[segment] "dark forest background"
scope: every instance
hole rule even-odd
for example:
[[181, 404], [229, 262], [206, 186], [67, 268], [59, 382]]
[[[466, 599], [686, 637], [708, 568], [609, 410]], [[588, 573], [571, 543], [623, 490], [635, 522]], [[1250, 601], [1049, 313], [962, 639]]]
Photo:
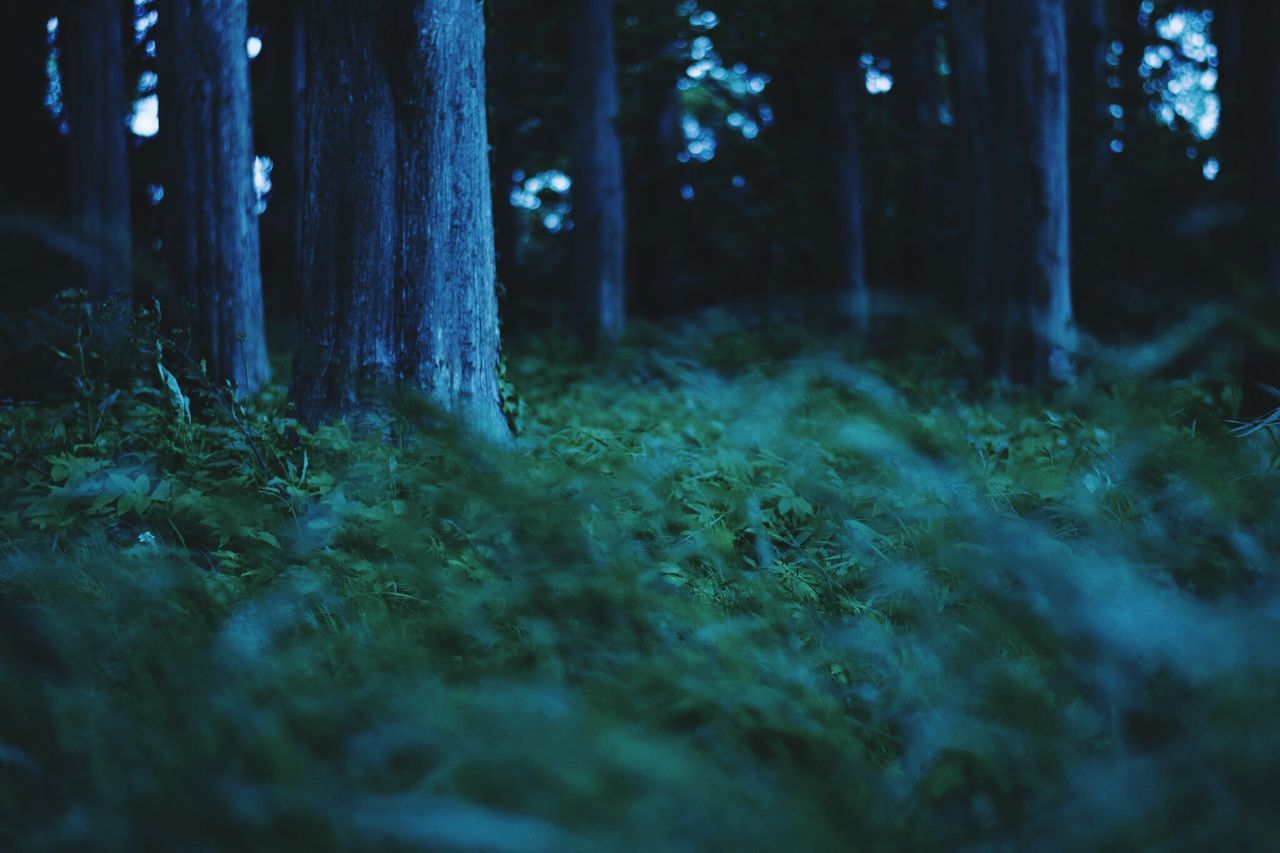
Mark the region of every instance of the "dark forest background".
[[1280, 749], [1271, 717], [1280, 694], [1280, 486], [1280, 336], [1280, 5], [1239, 0], [804, 0], [24, 0], [8, 4], [0, 37], [0, 525], [0, 848], [111, 849], [1267, 849], [1277, 830], [1271, 779]]

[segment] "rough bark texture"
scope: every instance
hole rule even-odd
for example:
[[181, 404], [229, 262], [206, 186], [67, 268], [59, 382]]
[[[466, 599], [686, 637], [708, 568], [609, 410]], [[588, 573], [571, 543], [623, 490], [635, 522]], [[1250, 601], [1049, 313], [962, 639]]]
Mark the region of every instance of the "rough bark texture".
[[81, 286], [95, 302], [110, 301], [127, 306], [131, 296], [130, 190], [126, 144], [129, 103], [124, 76], [124, 18], [119, 0], [73, 0], [64, 7], [60, 30], [63, 101], [70, 130], [70, 190], [72, 223], [80, 244]]
[[573, 178], [573, 273], [587, 332], [609, 338], [621, 334], [625, 321], [625, 207], [621, 145], [618, 133], [619, 105], [615, 49], [613, 0], [574, 0], [570, 12], [572, 25], [570, 59], [572, 128], [570, 141]]
[[478, 0], [388, 0], [368, 7], [337, 0], [319, 0], [308, 5], [308, 148], [304, 218], [304, 299], [302, 329], [291, 394], [306, 420], [376, 411], [396, 384], [417, 390], [484, 436], [499, 438], [510, 434], [501, 411], [497, 375], [499, 341], [485, 106], [483, 16]]
[[269, 377], [263, 310], [258, 224], [256, 220], [248, 61], [246, 52], [247, 0], [164, 0], [160, 7], [160, 85], [162, 135], [166, 146], [164, 233], [170, 273], [186, 301], [195, 356], [206, 360], [210, 377], [218, 384], [230, 379], [247, 393], [258, 389]]
[[989, 80], [993, 97], [993, 149], [995, 172], [994, 234], [999, 248], [992, 254], [993, 281], [1006, 306], [1006, 324], [1000, 351], [1000, 366], [1007, 376], [1036, 382], [1048, 378], [1058, 381], [1071, 380], [1076, 346], [1070, 283], [1070, 218], [1068, 148], [1068, 105], [1064, 0], [1029, 0], [1016, 3], [992, 3], [988, 8], [988, 46]]
[[990, 338], [989, 329], [985, 328], [991, 315], [992, 288], [993, 206], [992, 116], [987, 57], [986, 19], [986, 0], [953, 0], [950, 6], [950, 56], [952, 67], [952, 93], [956, 135], [959, 242], [959, 266], [962, 296], [970, 322], [983, 338]]

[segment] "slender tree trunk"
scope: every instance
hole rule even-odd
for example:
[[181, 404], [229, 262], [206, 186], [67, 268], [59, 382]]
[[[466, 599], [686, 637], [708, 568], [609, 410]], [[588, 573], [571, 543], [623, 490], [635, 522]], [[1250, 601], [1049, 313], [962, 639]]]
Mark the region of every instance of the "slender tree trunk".
[[165, 242], [171, 275], [186, 300], [195, 355], [205, 360], [210, 377], [216, 382], [232, 381], [249, 394], [265, 383], [269, 372], [265, 335], [258, 226], [256, 222], [248, 60], [246, 52], [247, 0], [163, 0], [159, 10], [161, 70], [159, 76], [162, 132], [166, 140], [167, 176], [165, 183]]
[[960, 276], [966, 313], [972, 326], [982, 339], [989, 340], [993, 309], [992, 268], [994, 204], [993, 161], [993, 120], [987, 57], [987, 0], [953, 0], [950, 7], [950, 49], [956, 137]]
[[832, 70], [834, 97], [831, 106], [832, 131], [831, 135], [832, 157], [834, 238], [836, 283], [844, 312], [860, 331], [869, 331], [872, 324], [871, 296], [865, 269], [866, 248], [863, 203], [863, 177], [861, 107], [866, 97], [865, 74], [854, 51], [848, 50], [834, 56]]
[[305, 420], [377, 411], [397, 383], [418, 391], [486, 437], [501, 438], [510, 434], [501, 410], [497, 376], [499, 345], [492, 216], [485, 117], [484, 26], [481, 4], [468, 0], [396, 0], [365, 8], [340, 0], [315, 0], [308, 6], [308, 147], [304, 220], [304, 279], [307, 290], [291, 395]]
[[125, 8], [116, 0], [73, 0], [66, 5], [60, 28], [63, 97], [70, 134], [72, 220], [81, 245], [82, 287], [94, 302], [110, 301], [127, 309], [131, 296], [130, 186], [126, 145], [129, 102], [124, 76]]
[[618, 133], [619, 103], [615, 49], [613, 0], [574, 0], [570, 14], [572, 23], [570, 59], [572, 122], [570, 143], [573, 168], [573, 255], [574, 277], [588, 332], [610, 339], [622, 333], [625, 321], [625, 206], [621, 146]]
[[993, 151], [995, 167], [995, 234], [1001, 248], [993, 255], [993, 278], [1006, 306], [1006, 323], [1001, 348], [1000, 362], [1005, 374], [1018, 379], [1068, 381], [1073, 377], [1076, 336], [1072, 308], [1070, 274], [1070, 222], [1068, 144], [1068, 107], [1064, 0], [1031, 0], [1015, 3], [993, 2], [988, 8], [989, 83], [993, 94]]
[[304, 10], [303, 0], [273, 0], [265, 7], [267, 28], [263, 54], [254, 64], [264, 65], [263, 98], [256, 106], [255, 132], [259, 139], [257, 150], [272, 160], [272, 188], [266, 211], [259, 217], [260, 227], [264, 291], [270, 306], [284, 308], [289, 316], [295, 316], [300, 300], [303, 179], [305, 160], [305, 76], [306, 70]]

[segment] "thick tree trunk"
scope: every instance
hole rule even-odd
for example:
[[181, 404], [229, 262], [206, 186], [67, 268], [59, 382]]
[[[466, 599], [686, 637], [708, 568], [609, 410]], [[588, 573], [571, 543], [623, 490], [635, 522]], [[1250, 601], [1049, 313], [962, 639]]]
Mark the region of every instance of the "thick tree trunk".
[[131, 258], [130, 203], [126, 118], [130, 108], [124, 76], [125, 21], [119, 0], [73, 0], [66, 5], [60, 27], [63, 97], [70, 134], [70, 193], [73, 226], [80, 241], [82, 286], [94, 302], [114, 302], [116, 314], [131, 301]]
[[1070, 283], [1070, 218], [1068, 148], [1068, 105], [1064, 0], [1029, 0], [1017, 3], [992, 3], [988, 8], [989, 83], [993, 94], [993, 158], [995, 166], [995, 234], [1001, 248], [993, 254], [993, 279], [1006, 307], [1006, 322], [1000, 353], [1001, 369], [1015, 379], [1068, 381], [1073, 377], [1076, 342]]
[[587, 333], [612, 339], [622, 332], [625, 322], [625, 208], [621, 146], [618, 133], [619, 103], [612, 0], [575, 0], [570, 13], [572, 27], [570, 57], [572, 127], [570, 140], [573, 175], [573, 274]]
[[962, 296], [970, 323], [981, 338], [989, 340], [993, 306], [992, 269], [994, 203], [992, 124], [993, 120], [987, 57], [986, 0], [953, 0], [950, 7], [950, 56], [952, 67], [952, 91], [956, 136], [959, 242], [959, 266]]
[[317, 0], [308, 7], [308, 147], [304, 220], [304, 280], [307, 290], [292, 395], [306, 421], [378, 410], [396, 383], [418, 391], [486, 437], [501, 438], [510, 434], [501, 410], [497, 376], [499, 346], [492, 216], [484, 100], [484, 24], [481, 4], [471, 0], [396, 0], [365, 8], [341, 0]]
[[255, 210], [248, 60], [246, 52], [247, 0], [164, 0], [159, 8], [161, 120], [167, 159], [164, 230], [170, 273], [186, 301], [195, 356], [204, 359], [213, 382], [233, 381], [243, 392], [254, 392], [267, 380], [269, 371], [265, 336], [258, 227]]
[[396, 108], [390, 75], [379, 52], [383, 35], [379, 13], [339, 0], [309, 4], [307, 23], [307, 153], [304, 183], [302, 276], [304, 288], [300, 329], [291, 393], [306, 421], [353, 413], [381, 399], [397, 379], [397, 347], [393, 324], [396, 306], [397, 204]]

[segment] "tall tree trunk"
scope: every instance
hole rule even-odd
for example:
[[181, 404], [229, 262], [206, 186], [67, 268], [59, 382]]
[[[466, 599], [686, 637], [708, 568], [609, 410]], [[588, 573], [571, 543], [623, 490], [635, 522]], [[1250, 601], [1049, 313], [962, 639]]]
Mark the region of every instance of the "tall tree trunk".
[[499, 438], [510, 434], [501, 410], [497, 376], [499, 345], [492, 216], [485, 115], [483, 6], [473, 0], [396, 0], [364, 8], [342, 0], [315, 0], [308, 7], [307, 161], [303, 267], [306, 295], [291, 394], [305, 420], [377, 411], [398, 382], [422, 393], [484, 436]]
[[572, 119], [570, 144], [573, 167], [573, 274], [587, 332], [611, 339], [622, 332], [625, 321], [625, 209], [621, 145], [618, 133], [619, 103], [615, 49], [613, 0], [575, 0], [570, 13], [572, 25], [570, 60]]
[[963, 300], [970, 323], [981, 338], [989, 340], [992, 315], [992, 266], [994, 203], [993, 150], [993, 120], [987, 57], [987, 0], [953, 0], [950, 7], [950, 53], [952, 68], [952, 90], [956, 135], [959, 242], [960, 257], [959, 266]]
[[1029, 0], [1016, 3], [995, 2], [988, 7], [989, 82], [993, 98], [993, 158], [995, 165], [995, 234], [1002, 248], [993, 254], [993, 278], [1006, 306], [1006, 321], [999, 359], [1005, 374], [1016, 379], [1068, 381], [1073, 377], [1076, 342], [1070, 283], [1070, 217], [1068, 147], [1068, 102], [1064, 0]]
[[124, 76], [125, 7], [117, 0], [73, 0], [66, 5], [60, 27], [63, 100], [70, 133], [70, 189], [73, 226], [81, 243], [82, 287], [95, 302], [110, 301], [127, 308], [131, 298], [130, 196], [126, 120], [130, 106]]
[[170, 272], [187, 303], [194, 355], [204, 359], [214, 382], [234, 381], [244, 392], [254, 392], [267, 380], [269, 371], [265, 335], [258, 226], [256, 222], [248, 60], [246, 50], [247, 0], [164, 0], [159, 7], [161, 120], [167, 159], [164, 230]]
[[266, 211], [259, 217], [260, 227], [264, 292], [272, 308], [283, 308], [290, 317], [295, 316], [300, 299], [303, 180], [305, 161], [305, 10], [302, 0], [272, 0], [265, 8], [266, 34], [262, 56], [254, 64], [264, 66], [261, 109], [255, 109], [255, 133], [258, 138], [257, 150], [272, 160], [272, 188]]
[[866, 247], [863, 204], [863, 178], [861, 108], [866, 96], [865, 74], [853, 49], [834, 54], [832, 70], [834, 97], [831, 106], [831, 150], [834, 238], [836, 286], [844, 313], [864, 333], [872, 326], [872, 304], [865, 266]]

